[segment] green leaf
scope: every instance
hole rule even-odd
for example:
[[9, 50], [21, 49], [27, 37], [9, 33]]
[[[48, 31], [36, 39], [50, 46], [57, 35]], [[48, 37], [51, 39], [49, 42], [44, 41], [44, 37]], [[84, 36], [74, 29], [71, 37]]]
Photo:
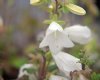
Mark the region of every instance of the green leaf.
[[93, 72], [91, 76], [91, 80], [100, 80], [100, 74], [98, 74], [94, 72]]
[[55, 65], [51, 65], [48, 67], [48, 71], [51, 72], [57, 69], [57, 66]]
[[27, 63], [27, 59], [23, 58], [12, 58], [10, 61], [10, 63], [11, 65], [16, 67], [19, 68], [24, 64]]
[[29, 69], [23, 69], [25, 70], [29, 73], [31, 74], [37, 71], [35, 70], [37, 69], [31, 68], [27, 68]]

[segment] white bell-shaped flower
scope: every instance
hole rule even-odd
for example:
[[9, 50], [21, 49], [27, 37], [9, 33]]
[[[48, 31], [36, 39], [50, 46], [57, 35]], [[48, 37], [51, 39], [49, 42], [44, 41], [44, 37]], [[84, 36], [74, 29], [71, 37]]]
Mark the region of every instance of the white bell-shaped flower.
[[59, 52], [58, 54], [54, 55], [53, 56], [54, 59], [57, 65], [60, 70], [61, 71], [65, 73], [66, 73], [66, 74], [68, 77], [71, 71], [72, 71], [72, 72], [76, 70], [78, 70], [76, 71], [82, 70], [82, 66], [80, 62], [79, 61], [81, 60], [67, 53], [63, 52]]
[[72, 41], [80, 44], [85, 44], [89, 42], [91, 38], [91, 32], [89, 28], [85, 26], [77, 25], [75, 25], [64, 29], [65, 34], [67, 34]]
[[41, 42], [39, 47], [41, 48], [47, 46], [49, 46], [51, 52], [54, 53], [59, 53], [57, 52], [61, 51], [62, 48], [65, 47], [69, 48], [74, 46], [74, 45], [70, 39], [69, 40], [68, 35], [65, 34], [61, 26], [55, 22], [52, 22], [46, 32], [46, 36], [44, 38], [42, 42]]
[[61, 26], [57, 23], [56, 22], [52, 22], [46, 32], [46, 36], [44, 38], [42, 42], [41, 42], [39, 47], [41, 48], [47, 46], [49, 46], [51, 52], [53, 53], [57, 53], [62, 50], [63, 47], [69, 48], [74, 46], [74, 45], [73, 41], [74, 42], [81, 44], [85, 44], [88, 43], [91, 39], [91, 32], [89, 28], [85, 26], [77, 25], [66, 28], [63, 30]]

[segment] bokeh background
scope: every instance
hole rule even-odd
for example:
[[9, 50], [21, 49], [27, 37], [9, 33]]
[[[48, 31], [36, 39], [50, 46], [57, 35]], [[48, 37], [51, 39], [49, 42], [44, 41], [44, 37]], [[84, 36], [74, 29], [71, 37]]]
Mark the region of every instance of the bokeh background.
[[[9, 80], [14, 79], [17, 77], [19, 69], [20, 66], [29, 61], [29, 53], [33, 53], [34, 55], [34, 50], [37, 48], [45, 33], [46, 28], [49, 26], [43, 23], [44, 20], [49, 19], [49, 14], [45, 8], [46, 5], [34, 6], [30, 5], [29, 0], [0, 0], [0, 71], [1, 75], [5, 80]], [[62, 14], [61, 20], [64, 20], [65, 22], [66, 23], [62, 26], [65, 27], [73, 25], [78, 24], [85, 26], [88, 26], [92, 31], [93, 38], [91, 42], [86, 45], [83, 46], [77, 45], [73, 49], [69, 50], [69, 52], [76, 55], [80, 50], [84, 48], [89, 56], [90, 60], [93, 60], [94, 62], [91, 66], [92, 69], [97, 72], [100, 73], [100, 0], [69, 0], [72, 2], [81, 6], [86, 10], [87, 14], [83, 16], [80, 16], [70, 13], [71, 12], [63, 13]]]

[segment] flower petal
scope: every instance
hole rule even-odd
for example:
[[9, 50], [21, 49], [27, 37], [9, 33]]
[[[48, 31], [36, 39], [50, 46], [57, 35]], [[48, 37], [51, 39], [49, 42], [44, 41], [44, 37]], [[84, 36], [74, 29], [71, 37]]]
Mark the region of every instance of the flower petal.
[[65, 47], [69, 48], [74, 46], [74, 45], [70, 39], [69, 40], [68, 36], [61, 32], [57, 31], [55, 32], [54, 32], [51, 34], [50, 35], [48, 40], [50, 41], [48, 41], [49, 47], [52, 53], [59, 53], [57, 52], [61, 51], [61, 49]]
[[68, 28], [65, 28], [64, 32], [68, 34], [71, 40], [77, 43], [84, 44], [85, 44], [90, 41], [91, 37], [91, 32], [89, 28], [85, 26], [86, 27], [79, 25], [75, 25]]
[[49, 36], [45, 36], [41, 43], [40, 42], [39, 48], [42, 48], [48, 46], [48, 41], [49, 37], [48, 39]]
[[78, 70], [82, 70], [81, 62], [80, 64], [79, 61], [81, 61], [77, 58], [67, 53], [63, 52], [59, 52], [58, 54], [54, 55], [53, 56], [54, 59], [59, 69], [63, 72], [70, 73], [71, 71]]
[[57, 31], [57, 30], [62, 32], [63, 30], [63, 29], [58, 23], [54, 22], [52, 22], [49, 26], [46, 32], [46, 35], [48, 35], [55, 31]]
[[69, 39], [67, 35], [62, 32], [58, 31], [54, 31], [54, 32], [47, 36], [45, 36], [45, 37], [42, 42], [41, 42], [39, 47], [41, 48], [47, 46], [49, 46], [51, 52], [54, 53], [58, 53], [61, 49], [65, 47], [69, 48], [74, 46], [73, 42]]
[[64, 77], [55, 75], [51, 75], [49, 80], [70, 80]]

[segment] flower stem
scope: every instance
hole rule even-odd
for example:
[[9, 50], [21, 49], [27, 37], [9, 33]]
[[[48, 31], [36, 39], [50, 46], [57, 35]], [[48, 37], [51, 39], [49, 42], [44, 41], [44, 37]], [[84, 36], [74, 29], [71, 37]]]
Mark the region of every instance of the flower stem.
[[46, 76], [46, 60], [45, 56], [41, 56], [43, 57], [40, 59], [40, 64], [39, 75], [38, 80], [44, 80]]

